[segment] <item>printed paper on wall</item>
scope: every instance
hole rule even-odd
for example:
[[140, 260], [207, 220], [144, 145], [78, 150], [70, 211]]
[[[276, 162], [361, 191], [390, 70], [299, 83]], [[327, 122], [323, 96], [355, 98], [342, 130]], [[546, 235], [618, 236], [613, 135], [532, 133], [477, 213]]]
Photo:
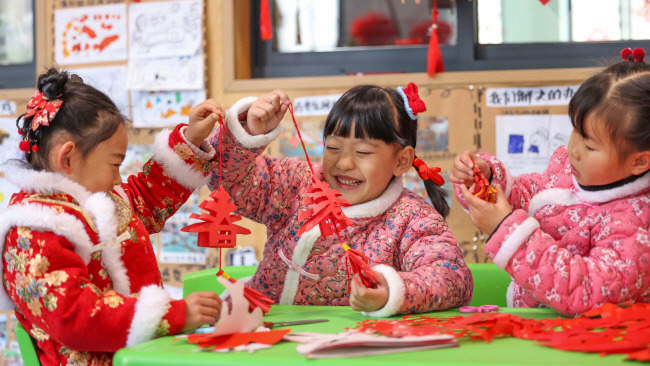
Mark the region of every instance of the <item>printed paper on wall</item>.
[[202, 102], [206, 99], [205, 90], [193, 90], [191, 91], [168, 91], [158, 92], [136, 91], [131, 91], [131, 97], [133, 117], [133, 126], [137, 128], [158, 127], [163, 127], [174, 126], [179, 123], [188, 123], [189, 112], [192, 107]]

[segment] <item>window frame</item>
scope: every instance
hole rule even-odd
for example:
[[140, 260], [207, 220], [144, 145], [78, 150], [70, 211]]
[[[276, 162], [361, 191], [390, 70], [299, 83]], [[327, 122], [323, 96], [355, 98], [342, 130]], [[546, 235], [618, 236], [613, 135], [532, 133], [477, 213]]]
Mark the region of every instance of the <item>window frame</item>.
[[[650, 40], [634, 40], [603, 42], [531, 43], [515, 44], [478, 44], [478, 1], [456, 0], [458, 19], [457, 45], [453, 46], [440, 46], [446, 71], [485, 71], [597, 67], [606, 65], [615, 60], [621, 49], [628, 47], [642, 47], [650, 52]], [[339, 76], [360, 73], [415, 73], [426, 72], [427, 45], [402, 47], [372, 47], [326, 52], [310, 52], [280, 53], [273, 50], [273, 41], [261, 41], [259, 34], [259, 0], [249, 0], [251, 15], [250, 31], [251, 39], [251, 75], [252, 79], [267, 78], [325, 76]], [[395, 65], [399, 65], [400, 69], [395, 69]]]

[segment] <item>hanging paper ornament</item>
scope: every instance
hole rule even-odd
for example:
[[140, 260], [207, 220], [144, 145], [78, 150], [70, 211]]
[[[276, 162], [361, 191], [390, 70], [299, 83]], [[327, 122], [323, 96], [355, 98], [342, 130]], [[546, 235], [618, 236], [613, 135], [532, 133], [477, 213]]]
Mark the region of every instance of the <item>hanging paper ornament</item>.
[[429, 41], [429, 45], [427, 59], [427, 72], [429, 77], [434, 77], [436, 73], [440, 72], [444, 72], [444, 65], [438, 37], [438, 15], [437, 0], [434, 0], [432, 10], [432, 18], [431, 33]]
[[[250, 230], [233, 223], [242, 219], [240, 215], [232, 214], [236, 207], [230, 196], [225, 190], [222, 184], [223, 158], [222, 137], [226, 127], [221, 117], [219, 123], [219, 185], [217, 190], [211, 192], [209, 196], [212, 200], [206, 199], [200, 203], [198, 207], [208, 212], [199, 214], [191, 213], [190, 218], [201, 220], [200, 222], [189, 225], [180, 230], [184, 232], [194, 232], [198, 233], [197, 245], [201, 247], [219, 248], [219, 270], [216, 278], [222, 277], [231, 282], [237, 282], [222, 270], [221, 253], [221, 248], [232, 248], [236, 246], [236, 235], [241, 234], [251, 234]], [[244, 292], [249, 302], [249, 310], [259, 307], [264, 313], [268, 312], [274, 301], [260, 293], [244, 285]]]
[[492, 203], [496, 203], [496, 191], [490, 184], [478, 167], [477, 168], [475, 164], [473, 167], [474, 175], [475, 189], [473, 195], [486, 201]]
[[377, 279], [369, 264], [370, 260], [361, 252], [350, 248], [341, 238], [339, 233], [352, 223], [342, 212], [342, 207], [351, 206], [348, 202], [340, 198], [341, 194], [324, 182], [317, 179], [302, 138], [293, 111], [291, 103], [288, 108], [306, 157], [308, 165], [312, 173], [310, 185], [303, 200], [303, 205], [311, 207], [299, 215], [299, 219], [303, 220], [309, 218], [305, 224], [299, 229], [299, 235], [318, 225], [323, 237], [335, 234], [345, 251], [346, 255], [346, 273], [348, 273], [348, 292], [350, 292], [350, 280], [348, 270], [354, 275], [358, 274], [361, 278], [364, 285], [369, 288], [377, 288]]

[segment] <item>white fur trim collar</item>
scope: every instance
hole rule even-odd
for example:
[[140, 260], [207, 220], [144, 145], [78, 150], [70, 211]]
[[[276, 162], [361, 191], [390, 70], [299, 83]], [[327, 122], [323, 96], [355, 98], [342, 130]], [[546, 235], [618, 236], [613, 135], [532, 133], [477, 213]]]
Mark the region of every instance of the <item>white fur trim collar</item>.
[[[70, 195], [79, 203], [80, 207], [91, 213], [93, 221], [97, 227], [99, 239], [102, 243], [115, 240], [117, 236], [117, 224], [114, 203], [107, 193], [101, 192], [91, 193], [82, 186], [58, 173], [33, 170], [20, 165], [14, 165], [12, 169], [6, 172], [6, 177], [23, 191], [51, 195], [56, 192], [62, 192]], [[125, 266], [121, 258], [121, 246], [105, 246], [102, 251], [103, 263], [113, 283], [114, 289], [121, 294], [126, 295], [130, 294], [130, 284]]]
[[204, 174], [194, 169], [183, 160], [169, 145], [169, 138], [172, 131], [167, 128], [156, 135], [153, 147], [153, 157], [157, 162], [161, 164], [167, 174], [177, 182], [187, 188], [193, 190], [203, 186], [208, 182], [210, 178], [208, 174]]
[[243, 128], [238, 119], [238, 115], [248, 110], [257, 98], [253, 97], [246, 97], [238, 101], [227, 111], [226, 118], [226, 125], [231, 133], [237, 141], [247, 148], [257, 148], [265, 146], [277, 138], [282, 131], [282, 127], [280, 124], [274, 129], [263, 135], [252, 136]]
[[167, 312], [167, 308], [172, 298], [167, 291], [162, 288], [155, 285], [149, 285], [141, 289], [138, 299], [135, 305], [135, 312], [129, 330], [126, 347], [132, 346], [152, 339], [156, 336], [156, 332], [164, 316]]
[[350, 218], [363, 218], [374, 217], [382, 214], [385, 212], [398, 200], [402, 193], [403, 189], [403, 177], [395, 177], [382, 194], [374, 200], [351, 206], [342, 208], [344, 214]]

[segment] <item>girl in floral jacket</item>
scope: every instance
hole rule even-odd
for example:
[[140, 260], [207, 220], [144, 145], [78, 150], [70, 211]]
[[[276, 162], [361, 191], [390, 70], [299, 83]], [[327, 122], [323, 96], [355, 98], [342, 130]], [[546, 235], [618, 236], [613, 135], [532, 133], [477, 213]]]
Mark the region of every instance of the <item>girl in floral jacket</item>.
[[189, 127], [180, 125], [172, 131], [165, 130], [157, 136], [154, 146], [154, 156], [144, 167], [143, 172], [121, 184], [119, 169], [126, 152], [127, 136], [125, 122], [115, 105], [107, 96], [81, 81], [77, 76], [52, 69], [38, 78], [38, 90], [17, 122], [24, 139], [19, 146], [26, 154], [27, 163], [19, 162], [6, 169], [5, 176], [22, 190], [11, 198], [8, 208], [0, 215], [0, 236], [3, 247], [1, 267], [4, 285], [0, 287], [0, 307], [5, 310], [15, 309], [17, 319], [37, 342], [37, 351], [42, 365], [110, 365], [113, 351], [148, 340], [156, 336], [178, 333], [216, 322], [221, 306], [220, 298], [209, 292], [192, 294], [184, 300], [172, 300], [164, 289], [149, 235], [162, 229], [164, 223], [183, 203], [195, 188], [205, 185], [215, 151], [205, 140], [217, 120], [214, 105], [207, 109], [205, 103], [191, 109]]
[[[263, 258], [249, 285], [281, 304], [328, 305], [348, 305], [371, 316], [388, 316], [398, 313], [416, 313], [447, 309], [467, 304], [471, 298], [473, 282], [458, 245], [442, 216], [449, 211], [441, 187], [435, 186], [429, 189], [435, 208], [415, 193], [403, 187], [401, 176], [415, 163], [424, 164], [414, 156], [417, 126], [416, 114], [424, 109], [424, 104], [417, 96], [417, 87], [412, 84], [400, 91], [367, 85], [355, 87], [344, 94], [335, 104], [326, 121], [324, 134], [325, 148], [322, 164], [314, 164], [315, 173], [340, 193], [352, 206], [343, 208], [343, 212], [353, 223], [340, 233], [343, 240], [366, 255], [376, 264], [372, 268], [379, 279], [378, 288], [366, 288], [353, 281], [349, 295], [344, 251], [335, 236], [322, 237], [318, 225], [299, 236], [298, 232], [305, 220], [298, 219], [301, 213], [312, 207], [302, 204], [313, 173], [307, 164], [297, 159], [280, 159], [262, 154], [266, 146], [282, 132], [279, 125], [290, 103], [286, 94], [279, 90], [258, 99], [246, 98], [236, 103], [227, 114], [227, 129], [223, 137], [224, 150], [223, 185], [229, 192], [238, 208], [238, 213], [267, 226], [267, 238]], [[431, 177], [442, 183], [435, 171], [420, 165], [420, 172], [431, 171]], [[219, 174], [216, 170], [209, 186], [216, 190]], [[213, 145], [218, 144], [219, 137], [215, 135]]]
[[[542, 174], [525, 174], [513, 179], [501, 162], [489, 154], [464, 152], [455, 161], [450, 180], [456, 184], [457, 197], [468, 205], [470, 216], [479, 229], [492, 234], [486, 244], [485, 252], [514, 278], [508, 292], [508, 305], [520, 307], [548, 306], [563, 314], [575, 315], [607, 303], [650, 302], [650, 171], [650, 67], [642, 61], [641, 49], [622, 53], [625, 60], [588, 79], [569, 102], [569, 114], [574, 128], [567, 146], [559, 147], [552, 156], [548, 166]], [[467, 186], [473, 181], [472, 167], [474, 163], [498, 190], [497, 203], [492, 204], [473, 196]]]

